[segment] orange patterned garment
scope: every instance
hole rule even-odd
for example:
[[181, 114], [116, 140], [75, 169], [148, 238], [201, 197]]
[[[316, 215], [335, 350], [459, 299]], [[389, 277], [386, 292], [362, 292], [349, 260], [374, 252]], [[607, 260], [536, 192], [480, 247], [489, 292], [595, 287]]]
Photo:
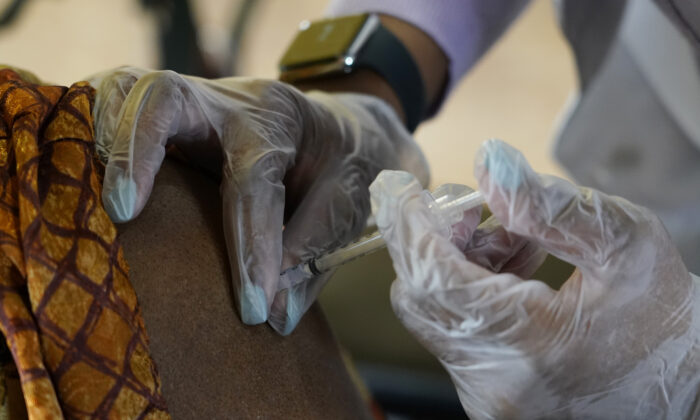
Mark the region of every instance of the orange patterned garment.
[[101, 205], [101, 163], [96, 158], [91, 110], [95, 91], [86, 83], [76, 83], [72, 87], [42, 86], [24, 82], [16, 72], [0, 69], [0, 326], [19, 373], [27, 413], [30, 419], [91, 417], [164, 419], [169, 418], [155, 365], [149, 354], [147, 336], [134, 289], [128, 279], [128, 268], [116, 236], [117, 232]]

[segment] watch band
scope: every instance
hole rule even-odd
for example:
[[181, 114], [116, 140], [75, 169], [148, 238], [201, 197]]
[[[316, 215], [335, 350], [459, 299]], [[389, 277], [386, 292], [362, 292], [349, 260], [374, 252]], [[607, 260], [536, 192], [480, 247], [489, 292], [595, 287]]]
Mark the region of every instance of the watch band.
[[408, 130], [412, 133], [426, 114], [426, 97], [424, 85], [419, 70], [410, 53], [399, 39], [382, 25], [378, 25], [356, 57], [353, 67], [370, 69], [380, 75], [391, 87], [397, 96], [403, 108]]

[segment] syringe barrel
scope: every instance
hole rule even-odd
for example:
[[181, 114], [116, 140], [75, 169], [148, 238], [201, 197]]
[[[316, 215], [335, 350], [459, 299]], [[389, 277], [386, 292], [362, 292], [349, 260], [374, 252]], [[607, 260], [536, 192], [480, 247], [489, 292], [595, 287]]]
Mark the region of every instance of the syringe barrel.
[[474, 190], [467, 186], [458, 184], [443, 184], [431, 193], [425, 190], [424, 194], [426, 202], [431, 211], [435, 214], [444, 225], [444, 229], [448, 232], [450, 231], [450, 226], [462, 220], [464, 212], [480, 205], [484, 203], [484, 199], [480, 192]]
[[385, 246], [385, 242], [378, 231], [374, 233], [363, 237], [357, 241], [337, 250], [321, 256], [315, 259], [314, 263], [316, 268], [320, 272], [325, 272], [331, 269], [378, 250]]
[[473, 191], [452, 201], [450, 201], [440, 206], [440, 212], [444, 215], [446, 220], [451, 224], [459, 222], [462, 218], [464, 212], [480, 205], [484, 203], [485, 201], [482, 194], [477, 191]]
[[[451, 225], [460, 221], [463, 216], [463, 212], [484, 203], [483, 195], [466, 186], [455, 184], [444, 184], [432, 195], [426, 191], [428, 206], [440, 219], [444, 225], [448, 237], [451, 233]], [[385, 247], [385, 242], [378, 231], [360, 239], [346, 246], [311, 260], [308, 264], [312, 273], [322, 273]]]

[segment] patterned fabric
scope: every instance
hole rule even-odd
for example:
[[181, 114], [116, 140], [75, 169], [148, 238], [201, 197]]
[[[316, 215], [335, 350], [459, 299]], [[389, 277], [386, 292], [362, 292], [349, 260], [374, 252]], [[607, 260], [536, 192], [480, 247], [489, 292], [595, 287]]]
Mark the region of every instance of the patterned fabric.
[[155, 365], [148, 352], [148, 340], [135, 293], [128, 279], [128, 268], [116, 236], [116, 229], [102, 208], [100, 163], [95, 154], [91, 110], [95, 90], [83, 82], [70, 87], [40, 86], [23, 81], [16, 72], [0, 69], [0, 324], [18, 371], [29, 418], [137, 418], [160, 419], [169, 418]]

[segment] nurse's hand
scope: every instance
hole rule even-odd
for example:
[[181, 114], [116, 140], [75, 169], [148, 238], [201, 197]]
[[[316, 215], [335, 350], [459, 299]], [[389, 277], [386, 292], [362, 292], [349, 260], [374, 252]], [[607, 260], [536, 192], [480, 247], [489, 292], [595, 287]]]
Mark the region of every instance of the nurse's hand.
[[[442, 362], [454, 381], [462, 403], [470, 418], [688, 418], [696, 414], [700, 375], [700, 310], [699, 278], [689, 274], [659, 219], [649, 211], [620, 198], [576, 186], [562, 179], [535, 174], [518, 151], [497, 140], [484, 143], [475, 164], [479, 187], [502, 227], [488, 226], [489, 233], [481, 232], [472, 216], [454, 230], [472, 235], [471, 242], [451, 240], [439, 234], [442, 230], [420, 197], [420, 185], [408, 174], [390, 171], [381, 173], [370, 188], [377, 224], [387, 242], [397, 276], [390, 293], [395, 312], [408, 329]], [[558, 292], [529, 277], [542, 259], [538, 247], [578, 267]]]
[[369, 212], [369, 185], [381, 169], [392, 168], [411, 171], [427, 183], [427, 166], [419, 148], [388, 105], [373, 96], [354, 94], [303, 93], [288, 85], [276, 81], [241, 78], [211, 80], [182, 76], [170, 71], [153, 72], [134, 68], [122, 68], [94, 76], [89, 80], [98, 90], [94, 109], [98, 150], [108, 160], [103, 191], [104, 206], [114, 221], [123, 222], [135, 218], [145, 205], [168, 146], [175, 145], [193, 163], [220, 175], [225, 233], [234, 284], [242, 319], [245, 323], [256, 324], [268, 321], [280, 333], [289, 334], [316, 297], [328, 276], [307, 280], [297, 284], [280, 284], [280, 271], [312, 256], [348, 242], [362, 231]]

